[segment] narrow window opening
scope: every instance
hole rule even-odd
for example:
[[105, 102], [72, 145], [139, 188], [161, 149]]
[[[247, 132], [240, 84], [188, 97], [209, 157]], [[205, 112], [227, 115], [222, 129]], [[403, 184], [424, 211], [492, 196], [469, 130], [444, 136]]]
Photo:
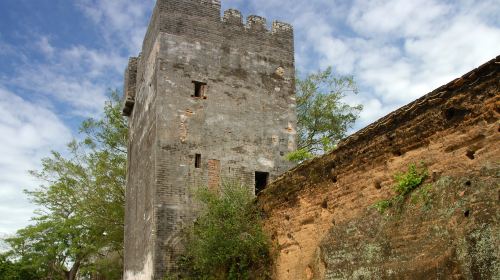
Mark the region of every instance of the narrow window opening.
[[195, 168], [201, 168], [201, 154], [195, 154]]
[[269, 173], [267, 172], [257, 172], [259, 171], [255, 172], [255, 193], [256, 195], [263, 191], [268, 184], [269, 178]]
[[206, 83], [201, 82], [193, 81], [194, 87], [194, 93], [193, 97], [200, 98], [206, 98], [206, 87], [207, 87]]

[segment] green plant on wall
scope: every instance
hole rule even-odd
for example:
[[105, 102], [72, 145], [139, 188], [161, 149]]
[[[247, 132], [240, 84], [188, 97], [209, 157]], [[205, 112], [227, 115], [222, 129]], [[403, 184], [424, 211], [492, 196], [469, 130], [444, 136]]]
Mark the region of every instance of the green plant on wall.
[[395, 184], [394, 189], [398, 196], [404, 197], [418, 187], [427, 178], [428, 174], [427, 167], [422, 163], [420, 168], [417, 168], [416, 164], [410, 164], [406, 173], [397, 173], [395, 176], [396, 186]]
[[[391, 198], [379, 201], [371, 206], [381, 213], [383, 213], [388, 209], [396, 205], [400, 206], [406, 199], [406, 197], [422, 184], [428, 176], [428, 171], [423, 162], [418, 166], [412, 162], [409, 166], [406, 172], [396, 173], [394, 177], [396, 183], [393, 187], [396, 194], [397, 195]], [[417, 199], [419, 196], [424, 199], [428, 200], [430, 185], [426, 185], [426, 187], [413, 198]]]
[[424, 210], [429, 210], [431, 206], [432, 201], [431, 197], [431, 193], [433, 186], [432, 184], [425, 184], [414, 192], [413, 192], [411, 197], [411, 201], [413, 204], [422, 203], [422, 206]]
[[387, 200], [381, 200], [371, 206], [376, 209], [378, 212], [383, 213], [389, 208], [392, 206], [392, 200], [390, 199], [385, 199]]

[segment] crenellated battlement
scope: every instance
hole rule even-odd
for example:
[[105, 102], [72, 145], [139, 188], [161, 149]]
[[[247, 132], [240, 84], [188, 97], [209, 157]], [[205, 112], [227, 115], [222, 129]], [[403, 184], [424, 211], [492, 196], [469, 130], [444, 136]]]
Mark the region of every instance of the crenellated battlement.
[[[256, 31], [269, 31], [267, 27], [267, 19], [257, 15], [249, 15], [246, 20], [246, 24], [244, 25], [242, 13], [238, 10], [234, 9], [229, 9], [224, 12], [222, 18], [220, 18], [221, 6], [221, 0], [158, 0], [156, 5], [150, 25], [155, 23], [154, 19], [155, 19], [158, 13], [163, 14], [168, 14], [177, 18], [181, 18], [183, 17], [187, 20], [191, 17], [196, 17], [203, 18], [206, 20], [225, 23], [227, 25], [244, 26], [249, 30]], [[291, 33], [293, 30], [292, 25], [274, 20], [271, 31], [272, 34], [281, 33]]]
[[148, 54], [154, 39], [158, 33], [165, 33], [176, 35], [186, 36], [186, 38], [194, 37], [200, 39], [218, 42], [240, 38], [245, 41], [254, 40], [256, 44], [282, 48], [293, 50], [293, 29], [291, 25], [283, 22], [275, 21], [268, 27], [266, 18], [255, 15], [249, 15], [245, 21], [241, 12], [235, 9], [225, 10], [221, 18], [221, 0], [158, 0], [155, 7], [144, 43], [143, 48], [143, 53]]
[[272, 32], [273, 34], [286, 35], [293, 37], [293, 26], [290, 24], [278, 21], [274, 21], [272, 27]]
[[256, 32], [263, 31], [267, 31], [267, 21], [265, 18], [255, 15], [251, 15], [247, 17], [246, 28], [252, 31], [258, 31]]
[[242, 13], [238, 10], [234, 9], [229, 9], [224, 12], [222, 22], [226, 25], [233, 25], [239, 27], [244, 26], [246, 30], [253, 32], [261, 32], [263, 33], [268, 32], [274, 35], [275, 34], [285, 36], [293, 37], [293, 28], [290, 24], [279, 21], [273, 21], [270, 31], [268, 28], [267, 23], [267, 19], [263, 17], [256, 15], [251, 15], [247, 17], [245, 25], [243, 22], [243, 17]]
[[229, 9], [225, 11], [224, 10], [223, 22], [227, 24], [233, 24], [238, 26], [242, 26], [243, 24], [243, 19], [242, 14], [239, 10], [233, 9]]
[[221, 7], [221, 0], [157, 0], [156, 6], [163, 11], [179, 11], [184, 12], [191, 11], [200, 14], [210, 14], [214, 11], [217, 11], [220, 15]]
[[249, 15], [246, 19], [246, 24], [243, 23], [243, 18], [242, 14], [239, 10], [233, 9], [229, 9], [224, 11], [224, 15], [221, 21], [227, 25], [244, 26], [246, 30], [253, 32], [261, 32], [263, 33], [268, 32], [272, 34], [284, 35], [288, 35], [290, 38], [293, 37], [293, 28], [291, 24], [286, 23], [279, 21], [273, 21], [270, 31], [268, 28], [267, 23], [267, 19], [263, 17], [256, 15]]

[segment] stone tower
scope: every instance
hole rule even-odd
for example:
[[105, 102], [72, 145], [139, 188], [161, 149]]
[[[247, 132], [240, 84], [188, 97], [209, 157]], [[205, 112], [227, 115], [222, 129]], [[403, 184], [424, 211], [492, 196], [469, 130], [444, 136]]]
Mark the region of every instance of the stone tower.
[[126, 195], [125, 240], [125, 268], [124, 279], [161, 279], [166, 272], [175, 269], [175, 261], [180, 251], [178, 233], [183, 225], [191, 223], [196, 217], [196, 205], [191, 196], [191, 189], [203, 185], [216, 189], [224, 178], [240, 180], [257, 193], [270, 181], [291, 167], [283, 156], [295, 148], [296, 124], [294, 85], [294, 51], [292, 26], [275, 21], [269, 31], [265, 19], [257, 16], [249, 16], [244, 24], [240, 11], [227, 10], [221, 19], [220, 0], [157, 0], [139, 58], [130, 59], [125, 75], [123, 112], [129, 119], [128, 169]]

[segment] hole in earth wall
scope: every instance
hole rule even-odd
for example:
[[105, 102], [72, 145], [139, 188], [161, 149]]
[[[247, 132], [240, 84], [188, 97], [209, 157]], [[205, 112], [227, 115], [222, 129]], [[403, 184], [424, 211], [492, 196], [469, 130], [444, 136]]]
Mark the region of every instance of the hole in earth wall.
[[471, 150], [467, 150], [466, 155], [470, 160], [474, 160], [475, 158], [475, 151]]
[[464, 217], [466, 217], [466, 218], [470, 216], [471, 211], [470, 210], [466, 210], [465, 212], [464, 210]]

